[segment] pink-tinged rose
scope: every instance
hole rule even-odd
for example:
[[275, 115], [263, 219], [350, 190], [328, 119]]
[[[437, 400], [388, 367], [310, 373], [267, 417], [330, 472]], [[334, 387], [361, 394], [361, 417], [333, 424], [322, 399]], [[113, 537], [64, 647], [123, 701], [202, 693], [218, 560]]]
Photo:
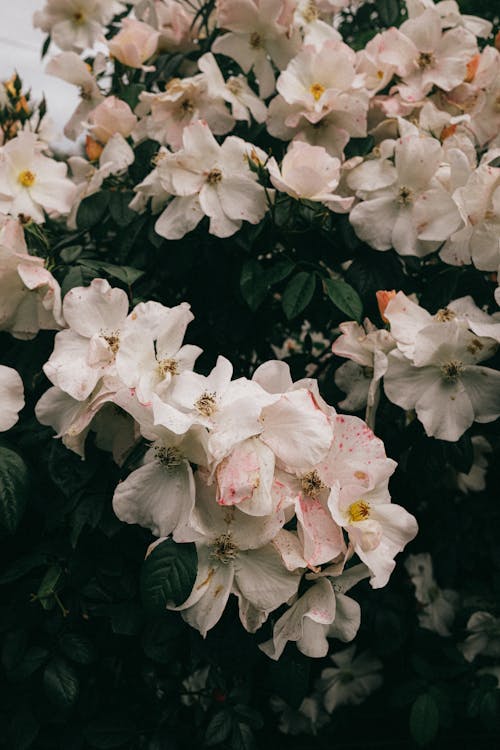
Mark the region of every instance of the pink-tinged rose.
[[115, 133], [118, 133], [125, 138], [131, 133], [137, 123], [137, 118], [133, 113], [128, 104], [114, 96], [108, 97], [92, 111], [89, 118], [91, 125], [91, 130], [94, 138], [102, 144], [106, 144]]
[[111, 55], [124, 65], [134, 68], [142, 68], [145, 61], [149, 59], [156, 52], [160, 33], [147, 24], [131, 19], [125, 19], [122, 23], [122, 30], [109, 42], [109, 50]]
[[183, 51], [187, 51], [195, 46], [193, 42], [193, 36], [195, 36], [195, 30], [192, 25], [195, 20], [195, 16], [179, 3], [174, 0], [164, 0], [164, 2], [155, 2], [155, 11], [160, 33], [159, 48], [161, 52]]

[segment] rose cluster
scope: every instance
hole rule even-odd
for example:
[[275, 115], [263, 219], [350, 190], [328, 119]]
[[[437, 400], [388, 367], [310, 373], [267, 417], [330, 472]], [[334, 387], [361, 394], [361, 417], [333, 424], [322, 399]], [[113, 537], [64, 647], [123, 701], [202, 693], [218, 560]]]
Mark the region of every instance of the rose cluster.
[[[383, 444], [360, 418], [338, 415], [320, 396], [317, 381], [309, 378], [293, 383], [287, 364], [276, 360], [259, 365], [252, 378], [232, 378], [232, 365], [222, 356], [207, 376], [192, 370], [201, 349], [182, 342], [192, 314], [186, 302], [170, 309], [156, 302], [139, 303], [130, 311], [126, 293], [97, 278], [89, 287], [74, 287], [64, 298], [63, 313], [68, 327], [56, 334], [54, 349], [43, 370], [53, 385], [39, 400], [35, 412], [42, 424], [53, 426], [67, 447], [83, 455], [85, 438], [91, 428], [97, 433], [97, 444], [111, 450], [119, 463], [142, 436], [149, 444], [142, 464], [117, 485], [112, 503], [119, 519], [149, 528], [160, 540], [171, 536], [176, 543], [196, 543], [198, 573], [190, 597], [178, 607], [186, 620], [204, 635], [220, 618], [231, 593], [238, 597], [241, 622], [252, 633], [283, 603], [291, 605], [275, 623], [273, 640], [261, 648], [277, 659], [290, 639], [309, 657], [327, 654], [327, 636], [353, 640], [360, 623], [359, 605], [344, 593], [360, 580], [369, 576], [373, 587], [385, 586], [395, 565], [394, 558], [417, 533], [416, 520], [403, 508], [392, 503], [387, 486], [396, 464], [386, 456]], [[349, 564], [355, 553], [361, 562]]]

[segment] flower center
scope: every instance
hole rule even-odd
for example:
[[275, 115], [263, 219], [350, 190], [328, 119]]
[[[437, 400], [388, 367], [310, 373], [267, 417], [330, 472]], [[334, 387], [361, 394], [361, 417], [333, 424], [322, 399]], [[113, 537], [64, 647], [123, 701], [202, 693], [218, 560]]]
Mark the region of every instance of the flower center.
[[242, 83], [237, 77], [232, 77], [228, 80], [226, 85], [229, 91], [235, 95], [241, 93], [243, 87]]
[[231, 532], [225, 532], [214, 540], [211, 556], [212, 557], [220, 561], [222, 564], [227, 564], [238, 556], [239, 549], [233, 540]]
[[368, 518], [370, 514], [370, 505], [366, 501], [362, 500], [358, 500], [350, 505], [347, 512], [349, 519], [350, 523], [362, 521]]
[[195, 403], [195, 407], [202, 416], [211, 417], [215, 413], [217, 409], [216, 396], [215, 392], [210, 393], [208, 392], [204, 392]]
[[456, 382], [459, 378], [464, 369], [464, 366], [462, 362], [457, 360], [451, 360], [451, 361], [442, 365], [440, 369], [443, 379], [448, 382], [452, 383]]
[[160, 376], [164, 378], [168, 374], [173, 375], [177, 375], [179, 372], [178, 362], [174, 359], [170, 358], [166, 358], [159, 361], [157, 365], [157, 371]]
[[300, 479], [302, 491], [308, 496], [313, 498], [317, 496], [325, 486], [321, 480], [316, 470], [313, 470], [303, 475]]
[[436, 321], [441, 322], [448, 322], [452, 320], [456, 317], [456, 313], [448, 308], [443, 308], [438, 310], [435, 316]]
[[101, 334], [102, 336], [109, 346], [114, 355], [118, 350], [120, 345], [119, 332], [114, 331], [108, 334]]
[[254, 49], [258, 49], [262, 47], [262, 39], [259, 33], [255, 32], [253, 32], [250, 37], [249, 42], [251, 48]]
[[154, 447], [154, 453], [155, 457], [162, 465], [168, 469], [172, 469], [181, 465], [184, 459], [179, 449], [174, 446], [158, 445]]
[[434, 64], [435, 60], [433, 53], [429, 52], [421, 52], [418, 59], [417, 63], [420, 69], [424, 70], [430, 67]]
[[75, 11], [73, 15], [73, 20], [76, 24], [80, 24], [84, 23], [85, 17], [82, 11]]
[[401, 186], [399, 190], [398, 197], [398, 202], [402, 205], [410, 205], [413, 200], [413, 191], [409, 188], [405, 186]]
[[308, 23], [312, 22], [318, 19], [319, 15], [318, 9], [314, 0], [310, 0], [305, 8], [302, 12], [302, 15], [305, 21]]
[[325, 89], [320, 83], [316, 82], [311, 85], [309, 90], [313, 97], [315, 101], [318, 101], [324, 93]]
[[216, 168], [213, 168], [208, 174], [206, 179], [208, 184], [213, 185], [219, 183], [222, 179], [222, 173], [220, 169]]
[[193, 113], [195, 108], [193, 102], [189, 99], [185, 99], [181, 104], [181, 109], [183, 113], [187, 114], [191, 114]]
[[475, 355], [483, 349], [484, 347], [483, 343], [477, 338], [473, 338], [470, 342], [467, 347], [467, 351], [468, 351], [473, 355]]
[[27, 188], [31, 187], [35, 183], [36, 175], [32, 172], [28, 170], [25, 170], [20, 173], [18, 177], [18, 181], [22, 186]]

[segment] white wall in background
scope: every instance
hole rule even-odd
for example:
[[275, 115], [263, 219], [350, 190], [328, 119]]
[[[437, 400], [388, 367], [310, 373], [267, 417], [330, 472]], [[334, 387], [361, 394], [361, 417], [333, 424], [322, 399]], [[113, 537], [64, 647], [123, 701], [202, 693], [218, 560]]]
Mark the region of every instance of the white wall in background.
[[[58, 128], [62, 129], [78, 102], [78, 93], [75, 87], [51, 76], [45, 75], [44, 70], [48, 56], [42, 62], [40, 58], [44, 35], [39, 29], [32, 28], [32, 17], [35, 10], [42, 9], [45, 4], [44, 0], [0, 0], [0, 80], [5, 80], [11, 77], [15, 68], [21, 77], [26, 87], [32, 87], [32, 99], [40, 99], [44, 92], [48, 105], [48, 111]], [[49, 52], [49, 56], [58, 50], [53, 45]]]

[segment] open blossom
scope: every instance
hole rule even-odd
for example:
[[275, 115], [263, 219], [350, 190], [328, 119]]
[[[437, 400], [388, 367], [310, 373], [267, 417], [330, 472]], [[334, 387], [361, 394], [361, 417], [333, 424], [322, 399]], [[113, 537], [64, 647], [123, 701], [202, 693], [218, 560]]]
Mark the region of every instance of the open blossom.
[[0, 149], [0, 211], [15, 216], [23, 215], [30, 218], [37, 223], [43, 223], [45, 219], [44, 211], [53, 217], [69, 213], [75, 197], [75, 186], [66, 178], [67, 168], [66, 164], [51, 159], [41, 153], [47, 145], [37, 139], [36, 135], [23, 131]]
[[231, 76], [225, 81], [214, 56], [209, 52], [198, 59], [198, 66], [203, 73], [207, 82], [209, 92], [212, 97], [220, 97], [230, 105], [233, 117], [237, 120], [244, 120], [250, 123], [250, 114], [258, 123], [266, 121], [267, 109], [264, 103], [250, 88], [244, 76]]
[[479, 17], [466, 14], [461, 14], [458, 3], [454, 0], [441, 0], [436, 3], [432, 0], [407, 0], [406, 4], [407, 6], [409, 18], [416, 17], [422, 13], [428, 8], [434, 8], [439, 14], [443, 29], [459, 27], [463, 27], [468, 31], [478, 37], [488, 37], [492, 29], [492, 23]]
[[467, 75], [467, 65], [478, 52], [476, 37], [463, 28], [454, 28], [443, 32], [439, 13], [433, 8], [427, 8], [423, 13], [404, 22], [399, 30], [407, 42], [399, 46], [398, 51], [406, 63], [406, 70], [403, 74], [403, 82], [397, 87], [403, 99], [413, 102], [423, 99], [435, 85], [447, 92], [463, 82]]
[[128, 104], [114, 96], [110, 96], [100, 103], [90, 114], [89, 119], [91, 132], [94, 138], [102, 144], [106, 144], [114, 134], [118, 133], [125, 138], [129, 136], [137, 123], [137, 118], [131, 110]]
[[441, 439], [455, 441], [476, 421], [489, 422], [500, 416], [500, 372], [478, 364], [491, 357], [497, 347], [495, 340], [477, 336], [452, 319], [439, 324], [427, 326], [420, 331], [412, 362], [400, 351], [393, 351], [388, 355], [389, 365], [384, 380], [384, 387], [387, 397], [402, 408], [415, 410], [428, 435]]
[[348, 210], [352, 204], [354, 198], [344, 198], [334, 192], [338, 186], [340, 179], [340, 160], [330, 156], [324, 148], [297, 141], [292, 143], [279, 168], [274, 157], [265, 164], [269, 172], [272, 184], [279, 190], [288, 194], [295, 198], [321, 202], [334, 211], [343, 212]]
[[24, 389], [22, 380], [18, 372], [10, 367], [0, 365], [0, 433], [9, 430], [18, 420], [18, 414], [24, 406], [25, 402], [24, 397]]
[[205, 214], [210, 218], [209, 232], [218, 237], [228, 237], [237, 232], [244, 220], [254, 224], [258, 223], [265, 214], [267, 207], [265, 191], [257, 182], [255, 174], [248, 167], [248, 160], [253, 158], [265, 162], [265, 156], [262, 152], [239, 138], [231, 136], [219, 146], [206, 123], [199, 121], [183, 129], [183, 149], [173, 154], [166, 154], [158, 166], [158, 175], [165, 190], [175, 196], [156, 222], [155, 228], [158, 234], [169, 239], [179, 239], [196, 227]]
[[265, 99], [274, 92], [275, 80], [272, 62], [282, 70], [297, 50], [299, 42], [298, 36], [290, 33], [293, 14], [293, 4], [288, 0], [275, 1], [271, 0], [221, 0], [217, 5], [217, 17], [219, 26], [229, 32], [217, 38], [211, 49], [214, 53], [227, 55], [236, 61], [245, 74], [253, 69], [259, 84], [259, 95]]
[[104, 40], [104, 28], [112, 19], [114, 14], [124, 10], [124, 5], [116, 0], [46, 0], [46, 6], [41, 10], [35, 12], [33, 21], [34, 25], [50, 35], [55, 44], [63, 50], [80, 52], [93, 47], [95, 42]]
[[[151, 419], [141, 419], [141, 428], [146, 437], [152, 441], [151, 446], [145, 455], [143, 464], [116, 487], [113, 499], [113, 507], [116, 514], [122, 521], [149, 527], [156, 536], [163, 537], [173, 534], [174, 540], [178, 529], [185, 530], [195, 505], [195, 484], [191, 463], [206, 465], [206, 437], [203, 428], [195, 427], [180, 437], [159, 426], [154, 426]], [[138, 415], [137, 408], [134, 415]]]
[[415, 589], [415, 596], [419, 606], [418, 611], [418, 618], [419, 624], [422, 628], [433, 631], [444, 637], [450, 636], [458, 604], [458, 595], [456, 591], [440, 588], [434, 579], [432, 561], [430, 553], [422, 553], [415, 555], [409, 555], [404, 563]]
[[359, 628], [361, 613], [359, 604], [344, 593], [369, 574], [365, 565], [357, 565], [345, 571], [335, 579], [319, 578], [281, 617], [274, 625], [272, 640], [260, 645], [261, 650], [273, 659], [279, 659], [288, 641], [295, 641], [299, 650], [307, 656], [322, 657], [328, 653], [328, 638], [334, 637], [346, 642], [353, 640]]
[[269, 110], [268, 129], [273, 136], [287, 140], [294, 138], [307, 141], [313, 145], [323, 146], [333, 155], [341, 156], [344, 148], [351, 137], [364, 137], [366, 133], [369, 94], [363, 87], [363, 78], [355, 73], [356, 55], [350, 48], [340, 40], [328, 40], [318, 49], [311, 46], [304, 47], [281, 74], [277, 83], [278, 97], [272, 100]]
[[134, 151], [120, 133], [115, 133], [108, 141], [99, 155], [97, 164], [93, 164], [81, 156], [71, 156], [68, 160], [76, 190], [76, 194], [72, 208], [68, 217], [67, 224], [69, 229], [76, 229], [76, 217], [81, 201], [99, 191], [105, 179], [111, 175], [118, 175], [126, 171], [129, 166], [133, 163], [135, 158]]
[[460, 227], [462, 220], [457, 207], [451, 196], [436, 177], [443, 157], [441, 144], [436, 139], [410, 134], [399, 139], [394, 146], [394, 166], [389, 159], [368, 160], [351, 171], [347, 179], [348, 184], [363, 200], [354, 207], [350, 214], [350, 220], [358, 236], [377, 250], [387, 250], [393, 247], [399, 254], [424, 256], [433, 251]]
[[457, 489], [466, 494], [470, 492], [478, 492], [484, 490], [486, 486], [486, 475], [489, 463], [488, 455], [492, 453], [492, 448], [487, 439], [480, 435], [474, 435], [471, 439], [473, 454], [473, 462], [469, 472], [458, 472], [456, 476]]
[[0, 231], [0, 330], [6, 330], [18, 339], [33, 339], [40, 329], [56, 330], [65, 326], [62, 314], [61, 295], [59, 284], [46, 267], [43, 259], [28, 254], [22, 227], [17, 220], [8, 217]]
[[179, 51], [186, 52], [193, 48], [196, 34], [195, 14], [191, 5], [173, 0], [153, 0], [153, 2], [141, 2], [135, 5], [135, 13], [139, 20], [145, 22], [157, 30], [160, 34], [158, 42], [158, 52], [175, 52]]
[[336, 652], [329, 657], [334, 666], [324, 669], [321, 673], [321, 677], [317, 686], [318, 691], [323, 694], [323, 703], [328, 713], [332, 713], [338, 707], [344, 705], [359, 705], [375, 690], [382, 684], [382, 663], [379, 659], [368, 652], [364, 652], [356, 655], [356, 646], [350, 646], [349, 648]]
[[205, 75], [199, 74], [188, 78], [173, 78], [167, 84], [164, 91], [157, 93], [144, 92], [140, 97], [141, 101], [139, 111], [148, 110], [148, 114], [142, 119], [134, 135], [137, 140], [146, 135], [162, 144], [167, 144], [177, 151], [183, 146], [183, 133], [185, 128], [201, 119], [206, 122], [212, 133], [219, 135], [229, 132], [234, 127], [234, 119], [227, 109], [222, 92], [213, 91]]
[[495, 618], [491, 613], [484, 611], [476, 611], [469, 619], [467, 623], [468, 636], [460, 647], [465, 659], [470, 662], [474, 660], [477, 655], [481, 654], [498, 658], [500, 655], [500, 618]]
[[338, 403], [340, 407], [348, 411], [358, 411], [366, 406], [366, 420], [369, 426], [373, 428], [374, 419], [380, 396], [380, 385], [387, 368], [387, 355], [395, 346], [395, 341], [390, 332], [385, 329], [377, 329], [367, 318], [362, 326], [354, 321], [341, 323], [339, 327], [341, 334], [332, 345], [332, 352], [336, 355], [351, 360], [338, 367], [335, 373], [335, 384], [347, 394], [345, 399]]
[[177, 306], [169, 309], [158, 305], [156, 326], [151, 326], [151, 314], [139, 315], [146, 305], [139, 305], [135, 309], [126, 331], [120, 338], [120, 345], [116, 355], [116, 369], [123, 383], [134, 390], [138, 400], [142, 403], [150, 402], [154, 392], [162, 393], [169, 388], [177, 376], [184, 371], [191, 371], [196, 359], [202, 351], [199, 347], [182, 343], [187, 326], [194, 317], [187, 302]]
[[500, 263], [500, 244], [498, 240], [500, 228], [500, 168], [491, 166], [489, 162], [493, 160], [494, 154], [486, 154], [479, 167], [472, 173], [464, 186], [457, 189], [453, 196], [463, 218], [465, 226], [450, 236], [440, 253], [440, 257], [447, 263], [455, 265], [463, 265], [473, 263], [475, 267], [481, 270], [496, 271]]
[[[58, 387], [51, 387], [44, 393], [35, 406], [36, 417], [41, 424], [51, 426], [66, 447], [84, 458], [86, 438], [98, 415], [114, 398], [117, 385], [113, 378], [98, 384], [85, 399], [76, 399]], [[133, 447], [136, 437], [135, 432], [125, 414], [116, 411], [101, 424], [103, 448], [112, 450], [114, 458], [119, 465], [129, 450]], [[117, 421], [118, 431], [114, 428]], [[97, 438], [95, 444], [100, 444]]]
[[109, 44], [109, 51], [111, 55], [124, 65], [134, 68], [144, 68], [144, 63], [153, 56], [157, 49], [160, 33], [147, 24], [130, 18], [127, 18], [122, 21], [120, 30], [117, 35], [113, 37]]
[[70, 139], [75, 140], [84, 129], [84, 124], [87, 120], [89, 113], [105, 99], [100, 90], [95, 77], [95, 73], [99, 67], [99, 60], [97, 55], [94, 64], [94, 71], [90, 70], [83, 60], [74, 52], [68, 51], [55, 56], [47, 64], [45, 72], [78, 87], [80, 91], [81, 100], [71, 117], [64, 127], [64, 134]]
[[192, 522], [192, 528], [185, 531], [185, 541], [195, 541], [198, 555], [198, 574], [191, 593], [187, 600], [175, 609], [180, 610], [184, 619], [204, 635], [220, 618], [230, 593], [236, 594], [239, 601], [240, 617], [244, 626], [251, 632], [255, 631], [267, 617], [269, 613], [296, 593], [300, 579], [300, 573], [289, 571], [284, 567], [279, 552], [271, 542], [284, 522], [284, 515], [256, 518], [242, 513], [235, 508], [228, 509], [217, 505], [208, 487], [203, 485], [203, 477], [198, 477], [197, 505]]

